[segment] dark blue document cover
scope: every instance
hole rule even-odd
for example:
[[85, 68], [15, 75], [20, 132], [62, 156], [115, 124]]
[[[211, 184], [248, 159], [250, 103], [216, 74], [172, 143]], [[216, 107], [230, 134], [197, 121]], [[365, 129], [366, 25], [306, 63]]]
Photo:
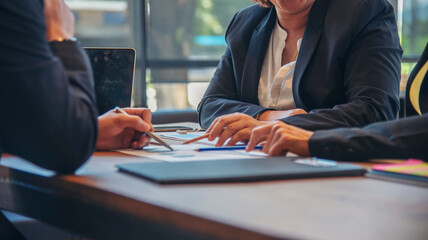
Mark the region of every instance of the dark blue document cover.
[[364, 175], [366, 171], [363, 167], [351, 164], [336, 164], [335, 162], [308, 158], [298, 158], [276, 157], [275, 158], [226, 160], [179, 162], [156, 162], [121, 164], [117, 165], [120, 171], [132, 174], [138, 176], [160, 183], [166, 184], [189, 183], [226, 182], [237, 182], [256, 181], [280, 179], [312, 178], [323, 177], [354, 176]]

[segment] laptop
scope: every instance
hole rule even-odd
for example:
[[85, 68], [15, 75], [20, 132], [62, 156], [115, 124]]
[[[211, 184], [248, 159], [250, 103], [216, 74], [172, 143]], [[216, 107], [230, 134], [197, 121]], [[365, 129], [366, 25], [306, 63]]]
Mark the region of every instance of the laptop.
[[99, 115], [101, 115], [117, 106], [122, 107], [130, 107], [131, 103], [136, 57], [135, 49], [129, 48], [84, 48], [89, 58], [91, 64], [94, 76], [97, 105]]

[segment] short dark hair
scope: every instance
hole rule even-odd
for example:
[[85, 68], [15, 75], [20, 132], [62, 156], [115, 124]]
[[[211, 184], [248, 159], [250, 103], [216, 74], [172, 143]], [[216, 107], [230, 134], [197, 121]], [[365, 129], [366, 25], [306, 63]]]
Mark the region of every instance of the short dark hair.
[[270, 0], [253, 0], [253, 2], [254, 2], [260, 5], [260, 6], [268, 8], [272, 6], [272, 2], [271, 4]]

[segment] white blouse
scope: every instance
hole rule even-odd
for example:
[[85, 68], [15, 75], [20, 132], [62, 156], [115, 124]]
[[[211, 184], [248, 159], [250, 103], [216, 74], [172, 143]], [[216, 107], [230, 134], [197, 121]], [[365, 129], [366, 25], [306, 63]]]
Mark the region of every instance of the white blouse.
[[[286, 44], [286, 40], [288, 35], [286, 31], [281, 27], [277, 21], [276, 25], [273, 30], [262, 68], [258, 90], [258, 99], [261, 106], [278, 110], [287, 110], [296, 108], [292, 92], [292, 83], [296, 60], [282, 66], [281, 67], [282, 53]], [[301, 42], [302, 38], [297, 41], [297, 49], [300, 49]]]

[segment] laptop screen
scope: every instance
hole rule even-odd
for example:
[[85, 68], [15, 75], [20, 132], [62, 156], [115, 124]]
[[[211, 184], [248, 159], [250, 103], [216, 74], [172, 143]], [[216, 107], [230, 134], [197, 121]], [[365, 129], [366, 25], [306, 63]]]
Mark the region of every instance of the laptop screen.
[[100, 115], [112, 109], [116, 106], [123, 107], [129, 107], [131, 103], [133, 81], [135, 65], [135, 50], [126, 48], [121, 49], [117, 48], [85, 48], [86, 51], [91, 63], [94, 76], [97, 105], [99, 114]]

